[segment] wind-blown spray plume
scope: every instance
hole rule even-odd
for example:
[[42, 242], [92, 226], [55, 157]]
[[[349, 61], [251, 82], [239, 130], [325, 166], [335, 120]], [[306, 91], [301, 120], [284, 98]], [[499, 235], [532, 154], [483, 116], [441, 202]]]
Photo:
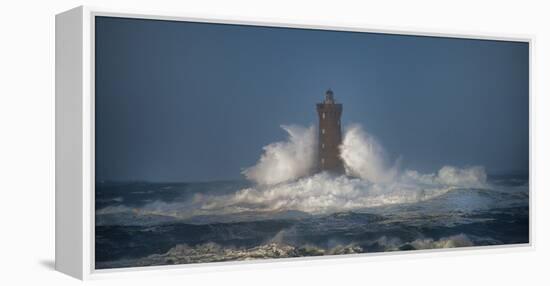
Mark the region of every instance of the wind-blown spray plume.
[[363, 131], [360, 125], [352, 125], [345, 133], [342, 145], [340, 146], [341, 156], [344, 162], [347, 174], [353, 176], [359, 177], [369, 182], [378, 183], [388, 182], [394, 179], [397, 174], [397, 164], [391, 168], [387, 162], [385, 151], [375, 138]]
[[280, 126], [288, 133], [288, 141], [273, 143], [263, 147], [264, 152], [256, 165], [246, 169], [242, 172], [246, 178], [255, 182], [261, 185], [271, 185], [293, 180], [310, 175], [315, 166], [317, 150], [316, 145], [316, 133], [313, 125], [308, 128], [296, 125], [284, 125]]

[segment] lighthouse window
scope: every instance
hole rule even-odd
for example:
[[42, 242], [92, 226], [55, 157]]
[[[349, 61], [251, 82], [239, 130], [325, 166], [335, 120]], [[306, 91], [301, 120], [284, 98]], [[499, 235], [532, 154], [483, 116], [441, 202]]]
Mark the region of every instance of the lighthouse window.
[[325, 129], [323, 129], [321, 130], [322, 134], [325, 134]]
[[322, 148], [323, 150], [325, 148], [325, 144], [323, 142], [321, 146]]
[[322, 113], [322, 118], [325, 119], [325, 112]]
[[322, 165], [324, 165], [325, 161], [325, 160], [323, 157], [321, 160]]

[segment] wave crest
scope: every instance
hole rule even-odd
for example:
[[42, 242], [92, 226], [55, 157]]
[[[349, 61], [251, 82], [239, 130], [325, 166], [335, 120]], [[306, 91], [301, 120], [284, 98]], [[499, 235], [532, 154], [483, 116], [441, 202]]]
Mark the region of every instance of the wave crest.
[[379, 183], [384, 182], [388, 182], [394, 179], [398, 171], [397, 163], [391, 168], [387, 162], [385, 151], [375, 138], [363, 130], [360, 125], [356, 124], [350, 127], [345, 133], [341, 147], [340, 145], [341, 156], [344, 162], [347, 174], [359, 177], [370, 182]]
[[313, 126], [306, 128], [296, 125], [283, 125], [280, 127], [288, 133], [288, 141], [282, 142], [276, 142], [263, 147], [264, 152], [256, 165], [246, 169], [242, 173], [246, 178], [262, 185], [269, 185], [276, 184], [292, 180], [309, 175], [315, 166], [316, 152], [316, 133]]
[[200, 208], [204, 211], [218, 211], [233, 212], [256, 211], [269, 212], [295, 210], [314, 214], [338, 212], [394, 204], [413, 203], [430, 199], [456, 188], [487, 187], [486, 176], [483, 167], [473, 167], [463, 169], [449, 166], [445, 166], [436, 174], [420, 174], [415, 171], [407, 171], [391, 180], [380, 183], [373, 183], [362, 179], [345, 176], [334, 176], [327, 173], [321, 173], [295, 181], [271, 186], [260, 186], [242, 189], [231, 195], [220, 197], [202, 197], [201, 201], [205, 204]]

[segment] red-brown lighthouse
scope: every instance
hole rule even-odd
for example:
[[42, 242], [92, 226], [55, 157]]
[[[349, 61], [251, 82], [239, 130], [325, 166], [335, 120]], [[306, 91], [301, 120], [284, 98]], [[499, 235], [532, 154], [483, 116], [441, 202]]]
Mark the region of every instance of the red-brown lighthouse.
[[317, 110], [319, 118], [319, 126], [318, 167], [319, 171], [326, 171], [339, 174], [344, 173], [344, 166], [340, 154], [339, 146], [342, 144], [341, 125], [342, 104], [335, 103], [333, 91], [329, 89], [326, 93], [324, 103], [317, 103]]

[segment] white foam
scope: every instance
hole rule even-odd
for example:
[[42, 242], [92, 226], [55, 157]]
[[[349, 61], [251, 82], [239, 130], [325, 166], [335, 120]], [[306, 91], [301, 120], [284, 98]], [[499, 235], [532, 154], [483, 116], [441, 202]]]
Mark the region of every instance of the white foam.
[[[430, 199], [443, 194], [453, 189], [475, 186], [480, 188], [484, 183], [485, 174], [477, 167], [462, 169], [446, 166], [436, 174], [421, 175], [416, 172], [405, 172], [401, 175], [394, 175], [392, 180], [379, 183], [375, 183], [359, 178], [355, 178], [342, 175], [337, 177], [326, 173], [321, 173], [295, 181], [271, 186], [260, 186], [242, 189], [233, 194], [221, 197], [204, 197], [196, 203], [202, 203], [201, 211], [223, 211], [227, 212], [260, 211], [270, 212], [279, 211], [296, 210], [314, 214], [347, 211], [356, 209], [403, 203], [413, 203]], [[451, 178], [448, 170], [453, 170]], [[472, 175], [477, 173], [477, 177]]]
[[[436, 173], [424, 174], [411, 170], [400, 172], [396, 163], [392, 166], [387, 163], [385, 152], [378, 142], [358, 125], [354, 125], [346, 131], [341, 149], [342, 155], [348, 175], [335, 176], [327, 173], [310, 174], [314, 170], [316, 154], [316, 133], [314, 127], [282, 126], [289, 136], [288, 141], [270, 144], [264, 147], [264, 153], [256, 165], [243, 171], [244, 175], [249, 179], [258, 182], [256, 186], [237, 190], [233, 193], [224, 195], [207, 195], [198, 193], [191, 199], [184, 202], [154, 202], [133, 210], [134, 213], [170, 216], [180, 218], [187, 218], [200, 215], [219, 215], [249, 212], [266, 212], [299, 211], [314, 214], [319, 214], [353, 210], [395, 204], [420, 202], [439, 196], [451, 190], [461, 188], [487, 188], [487, 178], [484, 168], [479, 166], [460, 168], [446, 165]], [[110, 213], [124, 210], [117, 207], [109, 207], [97, 213]]]
[[341, 156], [345, 164], [347, 174], [359, 177], [367, 181], [376, 183], [392, 181], [397, 174], [398, 170], [397, 164], [391, 167], [387, 164], [386, 152], [374, 137], [364, 131], [360, 125], [354, 124], [345, 133], [342, 145], [340, 146]]
[[313, 126], [307, 128], [296, 125], [285, 126], [287, 125], [280, 126], [288, 133], [288, 141], [273, 143], [263, 147], [264, 152], [256, 165], [242, 171], [246, 178], [262, 185], [270, 185], [288, 181], [309, 175], [315, 166], [315, 161], [317, 152], [316, 143], [316, 133]]

